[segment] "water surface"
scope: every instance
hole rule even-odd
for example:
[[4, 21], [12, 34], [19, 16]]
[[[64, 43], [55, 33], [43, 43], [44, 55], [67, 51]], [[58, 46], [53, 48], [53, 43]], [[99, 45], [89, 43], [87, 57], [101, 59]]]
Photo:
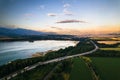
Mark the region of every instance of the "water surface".
[[15, 42], [0, 42], [0, 65], [2, 65], [9, 62], [10, 61], [16, 60], [17, 59], [21, 59], [28, 58], [33, 57], [31, 56], [37, 52], [44, 52], [50, 50], [57, 50], [61, 48], [66, 48], [64, 47], [72, 46], [76, 45], [77, 42], [73, 41], [63, 41], [47, 40], [43, 40], [41, 41], [37, 41], [31, 42], [25, 41], [17, 42], [19, 41]]
[[120, 43], [120, 41], [96, 41], [99, 43], [109, 44], [113, 44]]

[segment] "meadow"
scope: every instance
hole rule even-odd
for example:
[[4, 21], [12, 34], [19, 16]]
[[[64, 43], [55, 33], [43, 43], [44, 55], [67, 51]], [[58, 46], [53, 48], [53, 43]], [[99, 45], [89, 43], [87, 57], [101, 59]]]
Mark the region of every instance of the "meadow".
[[98, 72], [100, 76], [100, 79], [103, 80], [120, 80], [120, 63], [119, 65], [120, 61], [120, 58], [116, 58], [112, 57], [113, 58], [103, 57], [91, 57], [92, 62]]
[[89, 69], [86, 65], [84, 61], [80, 58], [74, 58], [73, 61], [73, 67], [70, 74], [70, 79], [68, 80], [92, 80], [92, 75]]

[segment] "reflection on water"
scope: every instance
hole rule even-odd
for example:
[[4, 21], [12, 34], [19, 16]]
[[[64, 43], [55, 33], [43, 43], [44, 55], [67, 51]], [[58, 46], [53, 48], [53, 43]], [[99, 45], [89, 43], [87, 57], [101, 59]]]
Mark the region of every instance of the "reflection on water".
[[40, 41], [36, 41], [32, 43], [30, 42], [25, 41], [23, 42], [0, 42], [0, 65], [4, 64], [10, 61], [12, 61], [18, 59], [28, 58], [32, 56], [32, 54], [36, 53], [37, 52], [44, 52], [50, 50], [57, 50], [61, 48], [64, 48], [69, 46], [73, 46], [77, 43], [74, 41], [63, 41], [47, 40], [44, 40]]
[[96, 41], [99, 43], [109, 44], [113, 44], [120, 43], [120, 41]]

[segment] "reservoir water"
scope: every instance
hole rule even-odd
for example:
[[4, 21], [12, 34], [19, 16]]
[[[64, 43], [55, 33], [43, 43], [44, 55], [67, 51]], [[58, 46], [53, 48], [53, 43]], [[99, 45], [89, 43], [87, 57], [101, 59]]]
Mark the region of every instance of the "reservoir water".
[[76, 44], [76, 42], [74, 41], [64, 41], [48, 40], [43, 40], [41, 41], [37, 41], [31, 42], [25, 41], [17, 42], [19, 41], [15, 42], [0, 42], [0, 65], [2, 65], [8, 63], [10, 61], [16, 60], [17, 59], [21, 59], [33, 57], [31, 56], [37, 52], [44, 52], [50, 50], [57, 50], [61, 48], [65, 49], [63, 48], [70, 46], [75, 46]]
[[120, 41], [96, 41], [99, 43], [109, 44], [113, 44], [120, 43]]

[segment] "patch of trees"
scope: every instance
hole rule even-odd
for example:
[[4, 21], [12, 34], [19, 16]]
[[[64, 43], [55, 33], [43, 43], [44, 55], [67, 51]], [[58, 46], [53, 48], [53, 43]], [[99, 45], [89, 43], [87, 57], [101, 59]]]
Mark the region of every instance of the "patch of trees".
[[120, 44], [120, 43], [112, 44], [99, 43], [96, 42], [98, 41], [93, 41], [101, 48], [107, 48], [105, 47], [110, 48], [115, 48], [119, 46]]
[[49, 78], [46, 80], [69, 80], [69, 75], [71, 71], [73, 62], [72, 59], [67, 59], [69, 60], [62, 61], [53, 72]]
[[87, 41], [84, 41], [79, 43], [75, 46], [77, 47], [75, 47], [68, 52], [68, 55], [70, 55], [82, 53], [88, 51], [89, 51], [95, 48], [95, 47], [91, 42]]
[[93, 38], [92, 37], [90, 38], [96, 41], [119, 41], [119, 39], [114, 39], [106, 37]]
[[64, 49], [59, 49], [61, 50], [51, 52], [47, 54], [46, 55], [43, 59], [45, 60], [43, 61], [53, 59], [55, 58], [64, 56], [69, 55], [79, 54], [84, 52], [89, 51], [95, 48], [95, 47], [91, 42], [87, 41], [82, 41], [78, 43], [75, 47], [71, 46]]
[[42, 58], [32, 58], [24, 59], [20, 59], [13, 61], [10, 63], [6, 64], [2, 66], [0, 66], [0, 78], [1, 78], [9, 74], [24, 68], [25, 67], [33, 64], [38, 62], [39, 61], [40, 61], [44, 58], [40, 57]]
[[44, 61], [56, 58], [60, 57], [65, 56], [69, 53], [68, 52], [74, 48], [73, 46], [70, 46], [64, 49], [61, 49], [57, 51], [49, 52], [49, 53], [45, 55], [43, 59], [44, 59]]
[[11, 80], [44, 80], [44, 76], [45, 78], [46, 76], [58, 63], [49, 63], [49, 64], [38, 66], [32, 70], [28, 71], [18, 75], [17, 76], [10, 79]]
[[90, 54], [84, 56], [95, 57], [120, 57], [120, 51], [116, 51], [112, 50], [108, 51], [110, 50], [99, 50], [91, 54]]
[[29, 41], [42, 40], [73, 40], [77, 41], [87, 39], [85, 38], [81, 38], [71, 35], [26, 35], [24, 36], [13, 36], [12, 38], [8, 39], [0, 39], [1, 43], [3, 41]]

